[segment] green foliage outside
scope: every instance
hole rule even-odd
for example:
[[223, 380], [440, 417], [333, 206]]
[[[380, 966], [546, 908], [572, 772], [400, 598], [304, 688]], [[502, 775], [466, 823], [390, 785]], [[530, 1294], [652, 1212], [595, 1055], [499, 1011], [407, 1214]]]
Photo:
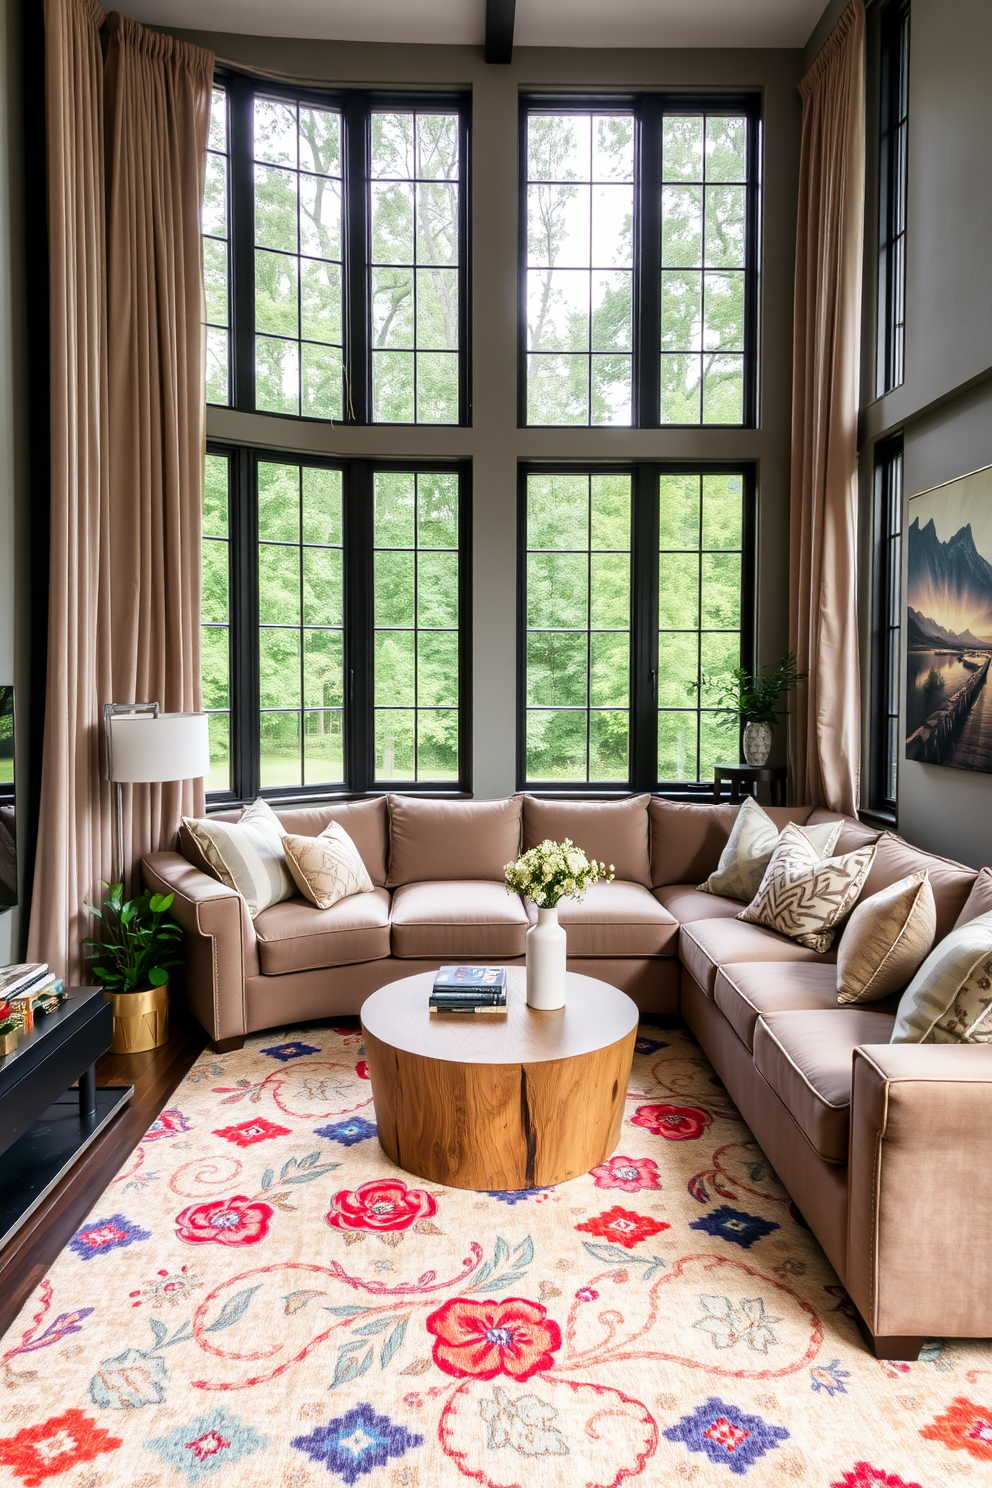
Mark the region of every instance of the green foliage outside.
[[206, 399], [208, 403], [227, 404], [229, 400], [229, 354], [228, 189], [229, 173], [226, 92], [215, 87], [212, 95], [202, 225], [206, 323]]

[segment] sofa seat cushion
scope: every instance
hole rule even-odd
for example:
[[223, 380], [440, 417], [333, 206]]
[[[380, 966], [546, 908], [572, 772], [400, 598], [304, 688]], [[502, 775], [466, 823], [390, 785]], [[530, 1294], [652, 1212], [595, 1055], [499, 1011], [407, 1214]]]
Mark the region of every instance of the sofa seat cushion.
[[520, 898], [508, 893], [504, 885], [487, 880], [419, 882], [402, 886], [394, 893], [391, 918], [391, 950], [396, 957], [453, 960], [511, 958], [524, 955], [528, 919]]
[[814, 1010], [770, 1012], [756, 1022], [753, 1051], [755, 1067], [786, 1106], [816, 1153], [825, 1161], [847, 1163], [853, 1055], [857, 1046], [888, 1043], [895, 1019], [873, 1008], [848, 1007], [819, 1011]]
[[740, 920], [722, 918], [683, 923], [680, 934], [680, 955], [683, 963], [707, 996], [712, 997], [717, 970], [724, 964], [744, 962], [784, 962], [814, 964], [836, 963], [836, 950], [820, 953], [810, 950], [775, 932]]
[[[593, 884], [580, 904], [569, 898], [559, 903], [559, 921], [567, 934], [567, 952], [569, 956], [622, 958], [675, 957], [678, 951], [678, 922], [649, 891], [637, 883], [615, 880], [610, 883]], [[536, 923], [537, 911], [530, 901], [525, 902], [530, 923]]]
[[693, 883], [681, 883], [658, 888], [653, 891], [656, 899], [680, 924], [705, 919], [733, 919], [739, 914], [741, 906], [739, 901], [703, 892]]
[[[831, 963], [752, 962], [722, 965], [715, 977], [713, 998], [747, 1048], [753, 1050], [755, 1027], [759, 1018], [778, 1011], [820, 1011], [839, 1010], [837, 987], [837, 967]], [[901, 994], [896, 994], [872, 1004], [872, 1010], [895, 1015]]]
[[261, 973], [271, 975], [332, 967], [385, 958], [390, 954], [390, 896], [384, 888], [375, 888], [369, 892], [354, 894], [340, 900], [328, 909], [321, 909], [300, 897], [287, 900], [263, 910], [255, 919]]

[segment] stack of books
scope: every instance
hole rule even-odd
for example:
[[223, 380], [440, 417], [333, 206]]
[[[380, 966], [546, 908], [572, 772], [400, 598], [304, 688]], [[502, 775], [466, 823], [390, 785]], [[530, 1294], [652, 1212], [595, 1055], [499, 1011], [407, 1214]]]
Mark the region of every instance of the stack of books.
[[54, 974], [44, 962], [12, 965], [0, 968], [0, 1031], [10, 1025], [18, 1034], [32, 1032], [35, 1017], [53, 1012], [67, 999], [63, 981]]
[[467, 1013], [484, 1012], [506, 1012], [506, 972], [503, 966], [442, 966], [436, 975], [429, 1001], [430, 1011]]

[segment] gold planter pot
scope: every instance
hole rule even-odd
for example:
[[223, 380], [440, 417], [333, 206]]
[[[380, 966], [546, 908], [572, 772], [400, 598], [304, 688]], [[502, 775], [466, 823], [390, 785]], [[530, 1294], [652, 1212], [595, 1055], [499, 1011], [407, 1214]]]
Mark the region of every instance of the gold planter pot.
[[105, 993], [106, 1000], [111, 1003], [113, 1015], [113, 1037], [111, 1048], [113, 1052], [130, 1054], [154, 1049], [165, 1043], [168, 1035], [168, 982], [161, 986], [138, 992], [124, 993]]

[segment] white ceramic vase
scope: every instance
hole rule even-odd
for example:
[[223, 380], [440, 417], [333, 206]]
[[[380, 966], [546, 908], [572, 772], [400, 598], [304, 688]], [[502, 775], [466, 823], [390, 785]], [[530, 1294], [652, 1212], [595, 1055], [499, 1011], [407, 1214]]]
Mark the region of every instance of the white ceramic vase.
[[766, 765], [771, 749], [772, 737], [771, 725], [765, 723], [748, 723], [745, 727], [743, 735], [743, 750], [746, 763], [750, 766], [758, 767]]
[[566, 933], [559, 923], [557, 906], [551, 908], [537, 907], [537, 923], [529, 928], [526, 937], [526, 972], [527, 1002], [530, 1007], [541, 1010], [551, 1010], [563, 1007], [566, 999]]

